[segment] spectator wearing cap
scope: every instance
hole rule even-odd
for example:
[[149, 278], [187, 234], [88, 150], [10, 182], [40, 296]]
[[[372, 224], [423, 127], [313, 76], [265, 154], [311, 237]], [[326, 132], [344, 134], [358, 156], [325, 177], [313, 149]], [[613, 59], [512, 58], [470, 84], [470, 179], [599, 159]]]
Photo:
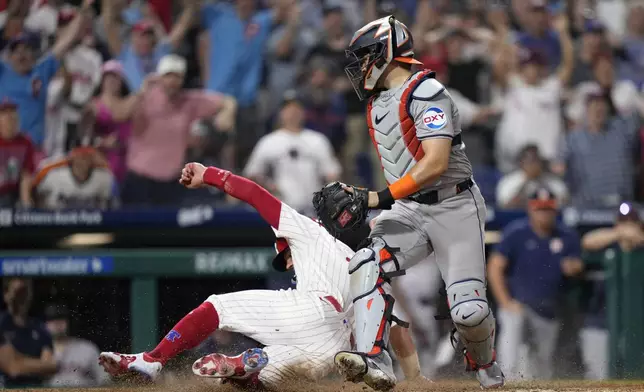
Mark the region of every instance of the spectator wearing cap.
[[535, 190], [541, 187], [545, 187], [551, 190], [560, 206], [567, 201], [568, 193], [565, 183], [557, 176], [547, 171], [547, 168], [543, 159], [540, 155], [537, 145], [526, 145], [520, 152], [518, 156], [518, 164], [519, 168], [513, 172], [504, 176], [497, 185], [496, 194], [496, 200], [499, 207], [509, 209], [522, 209], [527, 206], [528, 198]]
[[593, 64], [593, 80], [580, 83], [573, 92], [573, 96], [566, 108], [566, 117], [576, 126], [582, 125], [586, 117], [586, 102], [588, 97], [592, 95], [603, 95], [606, 99], [609, 105], [609, 112], [611, 116], [616, 115], [624, 117], [628, 117], [637, 115], [644, 116], [644, 98], [635, 85], [631, 80], [623, 79], [618, 79], [615, 68], [615, 61], [610, 52], [605, 52], [597, 56]]
[[503, 106], [503, 114], [496, 135], [496, 144], [497, 166], [504, 172], [514, 170], [517, 154], [526, 144], [536, 144], [545, 158], [549, 160], [555, 158], [563, 129], [560, 102], [563, 88], [568, 82], [573, 71], [574, 59], [572, 42], [568, 32], [568, 19], [562, 14], [555, 23], [561, 41], [562, 61], [555, 74], [550, 75], [545, 55], [540, 51], [530, 47], [518, 49], [518, 68], [508, 67], [510, 63], [497, 59], [494, 71], [495, 77], [500, 84], [506, 87], [506, 94]]
[[264, 185], [270, 190], [278, 195], [286, 203], [302, 213], [312, 214], [311, 195], [325, 184], [339, 179], [340, 171], [340, 166], [333, 153], [332, 147], [328, 139], [322, 134], [304, 127], [305, 113], [301, 102], [295, 91], [287, 91], [284, 97], [282, 107], [279, 114], [280, 128], [261, 138], [254, 149], [244, 170], [244, 175]]
[[134, 111], [142, 96], [143, 90], [136, 94], [130, 94], [125, 77], [123, 66], [116, 60], [110, 60], [103, 64], [101, 81], [94, 94], [94, 98], [88, 103], [84, 110], [81, 131], [84, 135], [84, 143], [91, 144], [104, 154], [109, 164], [110, 169], [120, 185], [124, 181], [126, 173], [126, 155], [127, 147], [131, 133], [131, 122]]
[[332, 145], [335, 152], [339, 153], [346, 138], [345, 126], [346, 120], [346, 103], [344, 95], [334, 90], [332, 84], [333, 76], [331, 73], [331, 67], [326, 59], [320, 58], [316, 58], [311, 60], [307, 74], [304, 75], [304, 84], [298, 92], [303, 106], [305, 110], [305, 115], [306, 119], [305, 124], [306, 128], [316, 130], [322, 133], [328, 138]]
[[[298, 7], [296, 1], [280, 0], [273, 3], [274, 9], [262, 10], [258, 8], [258, 0], [235, 0], [232, 4], [221, 2], [204, 6], [202, 10], [202, 26], [205, 30], [201, 37], [200, 53], [202, 77], [207, 90], [229, 95], [235, 98], [239, 105], [236, 122], [237, 130], [234, 141], [235, 153], [234, 152], [235, 165], [238, 169], [242, 168], [254, 146], [264, 132], [261, 124], [257, 104], [258, 94], [265, 64], [266, 48], [278, 15], [298, 16], [299, 10], [291, 11], [291, 7]], [[290, 22], [293, 29], [297, 22]], [[286, 40], [281, 42], [287, 44]]]
[[[549, 9], [547, 0], [524, 0], [527, 4], [528, 8], [526, 15], [521, 22], [523, 30], [516, 35], [517, 42], [520, 46], [532, 48], [543, 53], [547, 68], [553, 70], [560, 66], [563, 58], [562, 34], [568, 35], [568, 24], [565, 25], [565, 31], [559, 26], [555, 26], [551, 29], [551, 20], [556, 16], [556, 21], [567, 18], [562, 10], [558, 10], [553, 12]], [[558, 15], [554, 15], [556, 11]]]
[[19, 131], [19, 116], [16, 104], [9, 100], [0, 101], [0, 207], [14, 207], [17, 203], [27, 208], [33, 205], [29, 190], [35, 166], [34, 147], [30, 139]]
[[[92, 45], [91, 35], [87, 35], [78, 44], [65, 55], [58, 73], [49, 85], [47, 93], [46, 135], [43, 146], [46, 157], [62, 157], [68, 153], [70, 149], [80, 144], [81, 133], [78, 129], [83, 107], [91, 98], [101, 79], [101, 67], [103, 62], [100, 54]], [[75, 16], [76, 12], [71, 9], [62, 9], [59, 14], [56, 35], [58, 39], [63, 35], [68, 25]]]
[[[3, 277], [2, 282], [3, 299], [6, 306], [6, 312], [0, 313], [0, 339], [6, 344], [11, 345], [20, 358], [28, 359], [28, 363], [23, 360], [23, 365], [19, 372], [9, 373], [0, 368], [0, 387], [5, 388], [30, 388], [42, 386], [47, 376], [55, 373], [56, 369], [53, 353], [52, 339], [42, 322], [33, 319], [28, 316], [33, 297], [33, 284], [32, 280], [20, 277]], [[28, 368], [24, 368], [25, 364]]]
[[90, 341], [71, 336], [69, 331], [70, 327], [70, 312], [66, 305], [59, 304], [50, 304], [45, 309], [44, 314], [46, 327], [53, 339], [53, 347], [54, 357], [58, 365], [58, 371], [48, 380], [47, 384], [52, 387], [97, 387], [109, 381], [109, 376], [98, 363], [97, 359], [100, 352], [97, 346]]
[[124, 204], [137, 205], [147, 204], [158, 205], [171, 205], [180, 202], [182, 195], [182, 188], [176, 181], [176, 176], [185, 162], [186, 150], [201, 143], [201, 138], [190, 133], [192, 123], [200, 119], [216, 116], [214, 122], [218, 130], [230, 130], [234, 128], [237, 104], [234, 98], [220, 94], [182, 88], [187, 65], [185, 59], [176, 55], [168, 55], [163, 57], [159, 63], [156, 74], [142, 94], [141, 100], [134, 113], [132, 133], [128, 147], [126, 160], [128, 172], [123, 187], [122, 198]]
[[[596, 380], [609, 378], [609, 335], [607, 323], [606, 302], [605, 274], [601, 264], [588, 264], [583, 278], [585, 283], [584, 288], [582, 308], [584, 312], [584, 323], [580, 332], [580, 339], [586, 378]], [[618, 252], [630, 252], [644, 246], [644, 232], [639, 214], [635, 206], [630, 203], [621, 203], [618, 210], [615, 223], [612, 227], [595, 229], [585, 234], [582, 238], [582, 246], [585, 251], [596, 252], [610, 250]]]
[[[552, 358], [556, 345], [559, 328], [556, 312], [566, 277], [575, 276], [583, 270], [579, 237], [575, 232], [557, 223], [557, 204], [555, 196], [546, 188], [538, 188], [530, 197], [527, 209], [528, 217], [510, 223], [503, 231], [502, 238], [489, 259], [488, 266], [488, 275], [489, 283], [499, 308], [497, 312], [497, 319], [500, 325], [500, 331], [497, 337], [497, 358], [508, 380], [516, 380], [528, 375], [519, 374], [522, 362], [528, 360], [536, 378], [547, 379], [553, 376]], [[527, 329], [534, 338], [536, 353], [530, 353], [529, 358], [519, 358], [519, 348], [528, 341], [528, 335], [523, 333]]]
[[95, 149], [86, 147], [80, 147], [71, 151], [67, 157], [44, 166], [35, 176], [32, 186], [32, 190], [37, 208], [50, 210], [73, 209], [107, 209], [114, 205], [113, 191], [115, 180], [104, 159]]
[[107, 45], [112, 56], [120, 61], [123, 65], [128, 86], [133, 92], [141, 88], [146, 76], [154, 71], [162, 57], [178, 48], [194, 21], [198, 7], [196, 1], [186, 1], [181, 15], [168, 36], [164, 38], [165, 32], [162, 25], [159, 21], [152, 18], [143, 19], [134, 24], [129, 39], [124, 40], [121, 34], [121, 22], [119, 18], [118, 9], [115, 3], [108, 1], [102, 1], [102, 9]]
[[570, 84], [575, 86], [583, 82], [590, 81], [594, 79], [593, 65], [595, 64], [597, 58], [608, 50], [610, 50], [605, 31], [605, 27], [597, 20], [593, 19], [589, 19], [584, 21], [583, 31], [576, 44], [575, 51], [575, 70], [572, 74]]
[[78, 14], [55, 43], [50, 52], [39, 59], [36, 58], [38, 45], [32, 38], [24, 34], [19, 35], [9, 43], [9, 52], [7, 61], [0, 62], [0, 96], [12, 98], [17, 104], [20, 116], [20, 129], [29, 136], [37, 147], [41, 148], [45, 135], [45, 119], [47, 92], [49, 84], [54, 77], [64, 56], [73, 46], [90, 19], [90, 0], [86, 0]]
[[[275, 26], [271, 33], [267, 43], [266, 54], [266, 60], [268, 65], [267, 88], [270, 97], [281, 97], [286, 91], [295, 87], [296, 79], [302, 71], [302, 66], [311, 47], [316, 42], [314, 32], [307, 26], [302, 24], [299, 5], [291, 5], [292, 0], [279, 0], [275, 15]], [[279, 100], [270, 100], [268, 110], [272, 115], [279, 107]]]
[[610, 116], [609, 102], [604, 94], [600, 91], [588, 95], [586, 101], [586, 115], [582, 124], [573, 131], [566, 134], [553, 168], [558, 175], [565, 175], [573, 205], [591, 207], [614, 206], [624, 199], [632, 199], [634, 194], [634, 157], [638, 125], [638, 119], [631, 117]]

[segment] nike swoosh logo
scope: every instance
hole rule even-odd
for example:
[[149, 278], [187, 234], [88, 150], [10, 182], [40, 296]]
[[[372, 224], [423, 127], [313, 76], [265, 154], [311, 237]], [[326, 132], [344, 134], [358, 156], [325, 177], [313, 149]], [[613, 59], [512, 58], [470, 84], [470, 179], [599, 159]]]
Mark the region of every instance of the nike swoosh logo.
[[388, 112], [386, 113], [381, 117], [379, 118], [376, 114], [375, 121], [376, 125], [380, 124], [385, 117], [390, 113]]
[[462, 317], [463, 320], [466, 320], [467, 319], [476, 313], [476, 311], [475, 311], [471, 313]]

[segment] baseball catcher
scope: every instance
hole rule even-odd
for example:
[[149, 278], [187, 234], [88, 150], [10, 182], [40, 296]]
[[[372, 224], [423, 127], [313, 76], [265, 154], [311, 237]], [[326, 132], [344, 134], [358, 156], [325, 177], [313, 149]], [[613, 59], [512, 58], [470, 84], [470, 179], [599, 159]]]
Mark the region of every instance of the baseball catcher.
[[385, 391], [392, 389], [396, 382], [390, 356], [387, 351], [390, 323], [396, 321], [390, 280], [418, 262], [426, 260], [433, 251], [446, 287], [451, 317], [455, 325], [453, 340], [456, 348], [464, 353], [467, 370], [475, 371], [482, 388], [501, 387], [505, 379], [493, 355], [495, 321], [486, 297], [484, 238], [485, 202], [472, 176], [472, 169], [465, 152], [458, 110], [446, 88], [434, 78], [434, 73], [427, 70], [412, 72], [412, 66], [420, 63], [414, 59], [413, 41], [409, 29], [390, 16], [370, 22], [355, 33], [346, 54], [354, 60], [345, 70], [359, 98], [367, 100], [367, 122], [371, 138], [377, 150], [388, 187], [378, 192], [333, 184], [322, 190], [314, 199], [320, 221], [333, 233], [339, 233], [357, 226], [364, 220], [368, 209], [383, 210], [371, 231], [369, 244], [358, 251], [349, 263], [350, 286], [354, 304], [356, 324], [355, 329], [356, 351], [340, 351], [335, 358], [336, 365], [347, 380], [365, 382], [374, 389]]

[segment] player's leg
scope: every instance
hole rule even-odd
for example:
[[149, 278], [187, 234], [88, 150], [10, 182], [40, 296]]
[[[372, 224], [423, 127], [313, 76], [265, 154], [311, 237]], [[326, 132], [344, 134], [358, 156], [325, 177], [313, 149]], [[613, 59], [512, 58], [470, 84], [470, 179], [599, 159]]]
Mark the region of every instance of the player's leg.
[[524, 310], [527, 320], [530, 325], [530, 330], [533, 331], [535, 343], [535, 354], [536, 363], [535, 376], [540, 379], [551, 379], [553, 375], [553, 357], [556, 346], [560, 324], [558, 320], [545, 318], [539, 315], [529, 308]]
[[402, 203], [398, 202], [389, 210], [382, 213], [378, 218], [375, 226], [371, 233], [369, 245], [357, 252], [350, 262], [349, 267], [351, 286], [351, 293], [354, 299], [356, 352], [340, 352], [336, 357], [336, 364], [347, 379], [356, 382], [364, 380], [371, 387], [378, 390], [389, 390], [395, 385], [396, 381], [392, 366], [391, 358], [386, 350], [389, 338], [389, 330], [393, 315], [394, 300], [391, 294], [390, 280], [406, 268], [428, 257], [432, 250], [425, 235], [421, 229], [421, 223], [416, 220], [412, 211]]
[[148, 353], [124, 354], [113, 352], [102, 352], [99, 356], [99, 363], [111, 376], [119, 376], [130, 373], [140, 375], [147, 379], [154, 380], [159, 376], [162, 368], [167, 361], [185, 350], [194, 348], [219, 327], [219, 314], [213, 305], [208, 302], [204, 302], [181, 319], [159, 343], [154, 350]]
[[433, 205], [418, 205], [418, 213], [424, 215], [426, 222], [425, 229], [431, 240], [439, 269], [446, 286], [450, 314], [455, 325], [457, 340], [464, 345], [468, 369], [476, 371], [478, 378], [484, 388], [503, 386], [503, 375], [494, 358], [495, 320], [486, 298], [486, 270], [484, 240], [484, 227], [486, 215], [485, 203], [477, 186]]
[[276, 345], [299, 346], [318, 343], [322, 340], [334, 336], [340, 331], [349, 331], [350, 327], [345, 313], [338, 312], [333, 306], [313, 293], [301, 292], [297, 290], [252, 290], [211, 296], [205, 301], [213, 304], [219, 314], [219, 329], [240, 333], [265, 345]]
[[582, 357], [584, 362], [585, 372], [585, 378], [592, 380], [603, 380], [608, 378], [609, 374], [609, 337], [608, 330], [603, 328], [589, 327], [583, 327], [580, 332]]
[[500, 329], [497, 339], [497, 356], [499, 363], [505, 374], [509, 380], [515, 380], [520, 378], [519, 369], [519, 347], [524, 341], [523, 334], [525, 323], [525, 313], [521, 312], [513, 312], [508, 310], [498, 309], [498, 318]]
[[203, 303], [180, 320], [151, 352], [135, 354], [101, 353], [100, 360], [107, 371], [114, 375], [130, 372], [136, 372], [152, 379], [157, 377], [163, 365], [169, 360], [185, 350], [195, 347], [218, 328], [243, 334], [263, 344], [306, 344], [313, 343], [317, 337], [331, 335], [339, 328], [346, 328], [341, 321], [327, 322], [320, 316], [321, 300], [311, 295], [294, 291], [282, 291], [252, 290], [211, 296]]

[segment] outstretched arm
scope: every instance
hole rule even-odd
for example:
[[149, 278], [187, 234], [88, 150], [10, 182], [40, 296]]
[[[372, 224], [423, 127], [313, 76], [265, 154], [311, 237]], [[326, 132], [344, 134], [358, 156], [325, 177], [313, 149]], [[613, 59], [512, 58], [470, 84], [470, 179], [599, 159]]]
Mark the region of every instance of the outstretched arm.
[[56, 59], [62, 59], [65, 54], [71, 49], [78, 40], [81, 35], [82, 30], [86, 27], [88, 23], [92, 18], [92, 10], [91, 6], [92, 2], [89, 0], [84, 0], [80, 11], [65, 30], [65, 31], [56, 41], [52, 48], [52, 53]]
[[256, 183], [244, 177], [233, 174], [229, 171], [213, 167], [206, 167], [197, 163], [188, 163], [182, 171], [181, 183], [190, 188], [196, 188], [206, 185], [214, 186], [228, 194], [249, 204], [254, 207], [266, 222], [270, 224], [273, 228], [279, 230], [279, 224], [282, 207], [282, 202], [269, 193], [268, 191]]

